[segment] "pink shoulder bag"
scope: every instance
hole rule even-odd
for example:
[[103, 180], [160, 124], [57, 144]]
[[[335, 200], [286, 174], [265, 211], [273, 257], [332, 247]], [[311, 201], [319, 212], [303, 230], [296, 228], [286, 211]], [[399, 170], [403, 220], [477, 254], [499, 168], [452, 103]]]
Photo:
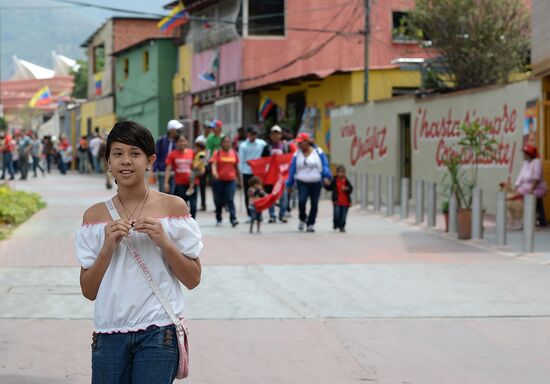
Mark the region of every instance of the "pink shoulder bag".
[[[176, 328], [178, 343], [179, 357], [178, 370], [176, 376], [177, 379], [182, 379], [188, 377], [189, 371], [188, 336], [188, 331], [186, 318], [178, 318], [155, 282], [147, 266], [143, 260], [139, 252], [134, 246], [132, 240], [129, 238], [124, 238], [123, 240], [143, 274], [150, 287], [170, 317]], [[113, 220], [119, 220], [120, 217], [111, 199], [105, 202], [105, 203], [110, 214]]]

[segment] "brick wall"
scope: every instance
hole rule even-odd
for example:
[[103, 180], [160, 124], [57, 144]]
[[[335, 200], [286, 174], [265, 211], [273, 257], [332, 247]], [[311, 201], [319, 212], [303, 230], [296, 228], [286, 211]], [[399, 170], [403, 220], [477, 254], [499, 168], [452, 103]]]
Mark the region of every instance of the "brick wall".
[[157, 27], [159, 20], [155, 19], [151, 20], [141, 19], [115, 19], [114, 28], [114, 42], [113, 51], [116, 52], [121, 50], [127, 47], [151, 37], [165, 37], [170, 36], [160, 31]]

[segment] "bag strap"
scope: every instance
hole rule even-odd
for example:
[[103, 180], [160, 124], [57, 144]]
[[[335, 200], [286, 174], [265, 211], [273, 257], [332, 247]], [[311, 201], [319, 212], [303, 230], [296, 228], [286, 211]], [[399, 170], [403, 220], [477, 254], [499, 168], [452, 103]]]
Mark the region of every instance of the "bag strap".
[[[136, 247], [134, 245], [133, 241], [129, 238], [123, 238], [123, 242], [127, 247], [144, 276], [148, 284], [168, 314], [171, 320], [177, 327], [184, 324], [178, 319], [170, 305], [158, 286]], [[111, 199], [105, 202], [105, 204], [113, 220], [119, 220], [120, 216]]]

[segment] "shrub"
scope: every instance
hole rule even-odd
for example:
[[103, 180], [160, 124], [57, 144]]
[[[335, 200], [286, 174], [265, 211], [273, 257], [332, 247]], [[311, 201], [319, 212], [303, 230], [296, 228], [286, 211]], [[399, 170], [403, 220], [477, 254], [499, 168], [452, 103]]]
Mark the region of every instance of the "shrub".
[[46, 205], [38, 194], [19, 191], [14, 191], [5, 186], [0, 186], [0, 223], [5, 224], [18, 225], [30, 218], [34, 213], [41, 209]]

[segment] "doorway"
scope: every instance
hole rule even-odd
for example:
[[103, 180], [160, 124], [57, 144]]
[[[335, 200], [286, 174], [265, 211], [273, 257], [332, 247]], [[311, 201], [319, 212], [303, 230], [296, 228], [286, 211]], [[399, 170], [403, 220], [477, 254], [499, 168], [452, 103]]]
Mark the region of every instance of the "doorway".
[[409, 113], [398, 115], [400, 150], [400, 161], [399, 178], [411, 178], [412, 174], [412, 162], [411, 139], [411, 114]]
[[[542, 81], [542, 88], [543, 100], [540, 104], [537, 134], [537, 143], [539, 143], [540, 155], [542, 161], [543, 177], [548, 186], [550, 183], [550, 76], [546, 76]], [[547, 193], [543, 200], [544, 204], [546, 219], [550, 221], [550, 193]]]
[[305, 92], [298, 92], [287, 95], [286, 99], [287, 109], [287, 117], [290, 127], [292, 135], [295, 136], [300, 126], [303, 113], [305, 109], [306, 103], [306, 97]]

